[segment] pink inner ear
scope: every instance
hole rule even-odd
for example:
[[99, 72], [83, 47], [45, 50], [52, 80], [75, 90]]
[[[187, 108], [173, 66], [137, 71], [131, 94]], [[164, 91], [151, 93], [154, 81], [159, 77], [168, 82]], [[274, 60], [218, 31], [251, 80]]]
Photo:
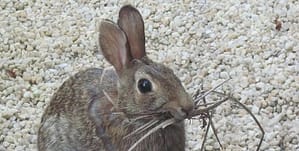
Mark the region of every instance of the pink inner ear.
[[107, 60], [108, 62], [112, 64], [118, 73], [122, 72], [123, 69], [127, 66], [131, 59], [132, 58], [129, 51], [128, 52], [127, 43], [127, 39], [125, 34], [118, 26], [118, 25], [110, 21], [105, 20], [107, 21], [102, 21], [100, 28], [100, 33], [99, 40], [102, 51], [104, 56]]
[[[123, 67], [127, 66], [128, 64], [131, 60], [130, 52], [129, 54], [128, 51], [123, 51], [119, 50], [118, 53], [119, 51], [119, 60], [120, 60]], [[126, 47], [125, 49], [127, 49]]]
[[133, 58], [138, 59], [140, 59], [146, 55], [145, 50], [145, 42], [144, 29], [144, 25], [142, 17], [138, 10], [133, 7], [129, 5], [122, 7], [119, 13], [119, 17], [118, 24], [120, 28], [124, 31], [127, 37], [128, 43], [130, 48], [130, 52]]

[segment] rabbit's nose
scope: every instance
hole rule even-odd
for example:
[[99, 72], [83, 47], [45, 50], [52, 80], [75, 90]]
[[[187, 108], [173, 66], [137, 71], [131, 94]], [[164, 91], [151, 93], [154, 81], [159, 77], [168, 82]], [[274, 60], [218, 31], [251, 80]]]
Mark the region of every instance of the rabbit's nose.
[[170, 110], [170, 112], [173, 117], [178, 120], [182, 120], [187, 117], [188, 112], [187, 112], [183, 109], [180, 107], [179, 108]]
[[170, 102], [164, 105], [164, 109], [168, 110], [173, 117], [178, 120], [182, 120], [186, 118], [190, 113], [191, 111], [192, 113], [193, 107], [193, 103], [191, 103], [183, 104], [183, 105], [178, 103], [178, 102], [173, 101], [171, 102]]
[[180, 109], [187, 114], [185, 115], [188, 116], [192, 111], [194, 107], [194, 103], [192, 101], [188, 101], [188, 103], [185, 103], [183, 107]]

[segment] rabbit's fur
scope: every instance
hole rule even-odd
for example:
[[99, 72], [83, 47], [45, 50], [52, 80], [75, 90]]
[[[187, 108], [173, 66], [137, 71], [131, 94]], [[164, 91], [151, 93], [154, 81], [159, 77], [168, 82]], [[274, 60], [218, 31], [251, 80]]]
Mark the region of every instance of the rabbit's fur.
[[[183, 151], [185, 147], [185, 133], [183, 120], [193, 108], [193, 104], [191, 99], [184, 89], [179, 80], [174, 74], [172, 70], [161, 64], [156, 63], [150, 60], [146, 55], [145, 51], [144, 28], [142, 17], [138, 11], [133, 7], [128, 5], [121, 8], [119, 15], [118, 25], [108, 20], [101, 21], [100, 29], [99, 42], [104, 56], [113, 66], [114, 68], [99, 69], [95, 68], [85, 70], [78, 73], [63, 83], [51, 100], [43, 115], [38, 135], [38, 147], [40, 151], [47, 150], [60, 151], [58, 150], [69, 151], [79, 150], [86, 151], [94, 151], [105, 150], [109, 151], [120, 150], [128, 150], [145, 132], [125, 138], [124, 137], [139, 127], [151, 120], [147, 118], [131, 121], [132, 115], [143, 113], [160, 113], [152, 118], [162, 118], [172, 116], [176, 118], [178, 122], [156, 132], [150, 135], [135, 148], [136, 151]], [[139, 84], [142, 79], [146, 79], [151, 85], [147, 85], [141, 82], [141, 87]], [[147, 86], [145, 90], [144, 85]], [[147, 92], [142, 92], [140, 86], [142, 90]]]

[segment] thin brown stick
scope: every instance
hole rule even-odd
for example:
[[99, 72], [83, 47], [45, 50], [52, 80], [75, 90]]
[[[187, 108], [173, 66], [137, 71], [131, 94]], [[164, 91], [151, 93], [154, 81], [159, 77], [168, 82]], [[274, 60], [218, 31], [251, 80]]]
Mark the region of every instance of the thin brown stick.
[[204, 150], [204, 146], [207, 139], [208, 132], [210, 127], [210, 121], [209, 119], [209, 123], [208, 123], [204, 137], [204, 139], [203, 139], [200, 151], [203, 151]]
[[262, 133], [262, 135], [257, 148], [256, 151], [259, 151], [264, 137], [265, 132], [264, 131], [262, 127], [259, 122], [251, 111], [243, 104], [238, 101], [234, 98], [231, 98], [231, 100], [232, 100], [246, 110], [252, 117], [258, 126]]
[[205, 108], [199, 109], [194, 110], [188, 117], [189, 118], [200, 115], [203, 113], [205, 113], [217, 107], [228, 100], [229, 98], [227, 97], [225, 98], [221, 101], [217, 102], [212, 105]]
[[[264, 137], [264, 133], [265, 133], [262, 127], [256, 118], [250, 110], [244, 105], [231, 96], [220, 92], [215, 91], [215, 90], [226, 82], [231, 79], [227, 79], [213, 88], [205, 92], [203, 91], [198, 90], [194, 98], [196, 107], [186, 118], [190, 119], [194, 119], [196, 117], [206, 115], [209, 119], [209, 121], [202, 145], [201, 150], [203, 150], [205, 144], [207, 139], [208, 132], [210, 127], [212, 127], [213, 132], [222, 150], [224, 148], [223, 147], [218, 137], [216, 129], [212, 119], [212, 113], [209, 112], [228, 100], [231, 100], [239, 105], [247, 111], [252, 117], [257, 124], [260, 129], [262, 133], [261, 139], [258, 144], [257, 151], [259, 151], [261, 145]], [[131, 151], [141, 142], [149, 136], [157, 131], [162, 128], [162, 129], [165, 128], [170, 125], [175, 123], [177, 121], [173, 118], [171, 118], [164, 121], [156, 119], [154, 119], [139, 128], [126, 136], [125, 137], [124, 139], [137, 133], [140, 133], [150, 129], [150, 130], [133, 144], [129, 149], [129, 151]], [[212, 93], [214, 93], [218, 95], [224, 96], [226, 97], [222, 100], [215, 103], [206, 103], [206, 99], [205, 97]], [[155, 113], [147, 113], [133, 114], [130, 116], [140, 116], [135, 119], [142, 119], [142, 117], [150, 117], [154, 115], [161, 114], [161, 112], [157, 112]], [[199, 102], [202, 98], [204, 104], [200, 105]], [[161, 123], [154, 127], [153, 126], [161, 121], [163, 123]]]
[[212, 113], [209, 117], [209, 121], [211, 121], [211, 125], [212, 129], [217, 141], [220, 146], [220, 147], [223, 151], [223, 147], [217, 134], [217, 131], [213, 122], [212, 117]]
[[216, 103], [208, 103], [204, 104], [200, 104], [196, 107], [202, 107], [203, 106], [204, 107], [215, 104]]
[[[214, 134], [218, 143], [219, 144], [221, 149], [223, 149], [223, 147], [221, 143], [217, 134], [217, 133], [216, 129], [212, 120], [212, 112], [211, 115], [209, 111], [208, 110], [207, 114], [209, 121], [206, 131], [203, 142], [202, 141], [201, 151], [203, 151], [204, 145], [206, 141], [210, 126], [211, 126]], [[204, 105], [207, 106], [206, 100], [204, 96], [203, 101]], [[203, 84], [202, 87], [201, 89], [203, 89]]]
[[[202, 142], [201, 148], [200, 151], [203, 151], [205, 143], [206, 142], [209, 129], [211, 121], [210, 123], [210, 119], [209, 118], [209, 122], [207, 126], [203, 141]], [[205, 107], [207, 107], [207, 105], [205, 97], [203, 97], [203, 102]], [[202, 91], [203, 89], [203, 80], [201, 85], [200, 87]], [[207, 113], [209, 113], [208, 111]]]
[[[228, 98], [239, 105], [249, 113], [254, 120], [258, 126], [262, 133], [262, 135], [257, 148], [256, 151], [259, 151], [264, 137], [265, 132], [264, 131], [264, 130], [259, 122], [252, 112], [243, 104], [233, 97], [229, 96], [228, 97]], [[217, 92], [218, 91], [214, 91], [214, 93], [215, 93], [226, 96], [225, 94]]]
[[219, 87], [223, 85], [225, 83], [231, 79], [230, 77], [229, 79], [227, 79], [214, 87], [206, 92], [202, 95], [200, 97], [196, 98], [195, 103], [196, 106], [200, 100], [214, 91]]

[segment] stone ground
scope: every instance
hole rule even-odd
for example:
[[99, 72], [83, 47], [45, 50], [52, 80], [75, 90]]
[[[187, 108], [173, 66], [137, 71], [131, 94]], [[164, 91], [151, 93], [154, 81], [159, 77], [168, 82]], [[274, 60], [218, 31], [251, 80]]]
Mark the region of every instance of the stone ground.
[[[203, 0], [133, 1], [106, 1], [86, 0], [70, 1], [52, 0], [47, 1], [33, 0], [1, 0], [0, 7], [0, 150], [11, 151], [36, 150], [37, 132], [41, 116], [51, 97], [64, 80], [78, 71], [91, 67], [105, 67], [109, 66], [99, 51], [97, 44], [97, 26], [101, 19], [107, 18], [116, 21], [119, 8], [124, 4], [130, 3], [138, 8], [144, 17], [147, 49], [149, 55], [154, 61], [162, 62], [174, 70], [182, 81], [188, 92], [192, 94], [198, 89], [202, 79], [206, 89], [211, 88], [229, 77], [233, 78], [218, 90], [231, 93], [249, 108], [261, 123], [265, 131], [265, 137], [261, 149], [270, 151], [291, 150], [299, 150], [299, 40], [299, 0], [293, 0], [248, 0]], [[245, 110], [237, 107], [230, 101], [214, 109], [213, 120], [222, 144], [226, 150], [255, 150], [261, 134], [253, 120]], [[196, 151], [201, 148], [202, 135], [206, 131], [200, 128], [201, 124], [197, 119], [190, 122], [186, 121], [187, 133], [187, 150]], [[207, 150], [218, 150], [219, 146], [211, 130], [205, 148]]]

